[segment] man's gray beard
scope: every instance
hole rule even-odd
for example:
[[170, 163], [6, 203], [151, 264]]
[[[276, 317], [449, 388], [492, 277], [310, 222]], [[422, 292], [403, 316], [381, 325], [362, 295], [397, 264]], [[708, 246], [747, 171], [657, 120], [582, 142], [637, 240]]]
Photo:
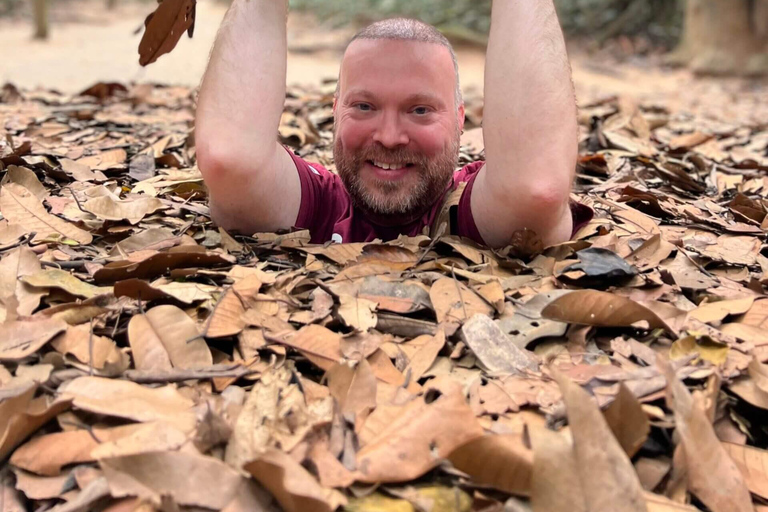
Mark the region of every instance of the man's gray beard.
[[[389, 150], [377, 143], [359, 151], [354, 155], [349, 155], [344, 151], [338, 138], [334, 139], [333, 152], [335, 164], [339, 175], [355, 206], [366, 212], [381, 215], [390, 215], [405, 216], [418, 214], [427, 210], [440, 196], [447, 186], [457, 166], [460, 142], [460, 133], [457, 129], [457, 133], [443, 152], [431, 158], [402, 149]], [[418, 183], [410, 188], [410, 193], [399, 197], [390, 197], [400, 191], [403, 184], [395, 182], [376, 180], [374, 184], [375, 192], [369, 191], [360, 178], [360, 169], [366, 161], [384, 161], [407, 162], [415, 164], [409, 172], [419, 173], [420, 177]]]

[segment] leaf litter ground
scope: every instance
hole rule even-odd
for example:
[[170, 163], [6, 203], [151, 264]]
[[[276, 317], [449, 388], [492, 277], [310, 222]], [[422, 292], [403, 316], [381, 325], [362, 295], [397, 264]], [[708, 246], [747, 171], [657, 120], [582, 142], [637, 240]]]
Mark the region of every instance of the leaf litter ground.
[[[603, 511], [768, 510], [768, 435], [763, 427], [768, 407], [768, 302], [764, 294], [768, 265], [763, 249], [768, 220], [768, 123], [759, 121], [759, 102], [726, 115], [674, 112], [616, 97], [581, 105], [581, 151], [575, 197], [594, 208], [597, 216], [568, 243], [543, 249], [528, 240], [496, 252], [451, 236], [403, 238], [385, 243], [310, 246], [307, 232], [234, 236], [211, 224], [201, 175], [195, 166], [193, 91], [186, 88], [99, 83], [76, 96], [3, 87], [0, 100], [5, 139], [0, 142], [0, 318], [0, 510], [129, 510], [446, 511]], [[305, 158], [331, 167], [332, 83], [319, 89], [290, 89], [279, 131], [281, 140]], [[470, 95], [461, 163], [482, 159], [482, 99]]]

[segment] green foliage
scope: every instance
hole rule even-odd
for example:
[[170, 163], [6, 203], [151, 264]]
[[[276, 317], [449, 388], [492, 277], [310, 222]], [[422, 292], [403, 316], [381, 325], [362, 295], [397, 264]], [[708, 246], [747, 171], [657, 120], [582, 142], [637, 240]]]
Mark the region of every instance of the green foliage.
[[[323, 19], [339, 25], [354, 21], [363, 23], [394, 16], [404, 16], [417, 18], [446, 30], [450, 35], [465, 36], [470, 39], [480, 39], [488, 33], [492, 0], [291, 0], [292, 7], [310, 10]], [[670, 44], [678, 37], [682, 23], [682, 0], [555, 0], [563, 28], [568, 34], [590, 36], [602, 40], [624, 34], [630, 35], [644, 34], [660, 42]]]

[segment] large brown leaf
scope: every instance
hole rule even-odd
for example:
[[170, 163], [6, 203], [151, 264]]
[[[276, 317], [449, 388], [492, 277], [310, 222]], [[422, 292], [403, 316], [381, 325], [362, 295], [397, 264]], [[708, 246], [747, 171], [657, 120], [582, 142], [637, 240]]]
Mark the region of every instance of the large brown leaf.
[[133, 354], [136, 368], [140, 370], [168, 370], [173, 367], [190, 369], [211, 366], [213, 362], [211, 352], [198, 330], [196, 323], [183, 310], [171, 305], [163, 305], [151, 309], [144, 314], [132, 317], [128, 326], [128, 338]]
[[64, 398], [52, 402], [45, 396], [33, 398], [36, 390], [36, 385], [19, 396], [12, 397], [0, 402], [0, 460], [4, 460], [17, 445], [57, 415], [70, 407], [70, 402]]
[[675, 375], [674, 371], [660, 359], [659, 362], [667, 378], [667, 403], [674, 413], [676, 429], [679, 435], [686, 461], [688, 487], [712, 512], [742, 512], [753, 511], [750, 495], [743, 476], [718, 439], [707, 415], [700, 404], [696, 402], [686, 387]]
[[185, 31], [189, 31], [190, 38], [194, 28], [196, 0], [164, 0], [148, 18], [145, 23], [146, 29], [139, 46], [140, 64], [145, 66], [154, 62], [161, 56], [172, 51]]
[[615, 294], [593, 290], [579, 290], [557, 298], [543, 309], [542, 316], [549, 319], [578, 324], [609, 327], [626, 327], [635, 326], [649, 328], [662, 328], [670, 330], [669, 326], [654, 312], [632, 300]]
[[93, 239], [91, 234], [47, 212], [38, 198], [22, 186], [14, 183], [10, 183], [3, 186], [0, 190], [0, 209], [7, 220], [24, 226], [27, 231], [36, 233], [34, 240], [40, 240], [53, 237], [73, 240], [81, 244], [90, 244]]
[[64, 321], [57, 319], [40, 319], [8, 322], [0, 325], [0, 361], [13, 361], [21, 359], [35, 352], [47, 343], [55, 336], [66, 329], [67, 325]]

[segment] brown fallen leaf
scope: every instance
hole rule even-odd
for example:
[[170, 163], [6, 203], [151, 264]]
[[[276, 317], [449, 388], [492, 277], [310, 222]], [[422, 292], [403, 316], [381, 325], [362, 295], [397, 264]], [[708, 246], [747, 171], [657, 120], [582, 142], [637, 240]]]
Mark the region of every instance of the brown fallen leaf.
[[200, 334], [196, 324], [183, 310], [171, 305], [156, 306], [143, 314], [132, 317], [128, 325], [128, 338], [134, 358], [136, 369], [143, 370], [167, 370], [174, 367], [191, 369], [211, 366], [213, 361], [210, 349]]
[[100, 438], [101, 442], [92, 448], [89, 454], [92, 460], [97, 460], [159, 452], [183, 450], [189, 441], [189, 435], [170, 424], [162, 421], [159, 421], [136, 425], [129, 425], [130, 429], [111, 436], [107, 436], [106, 439]]
[[129, 367], [129, 357], [117, 347], [116, 343], [109, 338], [92, 334], [89, 325], [85, 324], [77, 326], [68, 326], [66, 332], [58, 335], [51, 342], [51, 346], [59, 353], [73, 356], [80, 362], [101, 370], [121, 372]]
[[674, 413], [676, 427], [686, 460], [688, 486], [691, 492], [714, 512], [737, 511], [752, 511], [753, 509], [748, 489], [743, 477], [738, 468], [716, 436], [710, 420], [685, 386], [676, 376], [668, 363], [659, 357], [657, 361], [667, 378], [667, 405]]
[[133, 425], [127, 425], [110, 429], [76, 430], [45, 435], [34, 438], [16, 449], [10, 459], [11, 464], [26, 471], [45, 476], [56, 476], [61, 474], [62, 466], [85, 462], [91, 462], [95, 460], [91, 455], [91, 451], [98, 446], [100, 442], [107, 442], [130, 434], [140, 427]]
[[588, 472], [579, 472], [579, 479], [588, 511], [622, 511], [643, 512], [647, 510], [642, 488], [630, 460], [612, 433], [597, 404], [586, 391], [559, 372], [555, 372], [554, 377], [561, 389], [573, 440], [573, 452], [577, 467], [589, 468]]
[[750, 446], [745, 446], [732, 443], [724, 442], [723, 446], [730, 457], [739, 469], [743, 476], [750, 492], [765, 499], [768, 495], [768, 451]]
[[67, 325], [64, 321], [57, 319], [37, 319], [33, 320], [13, 321], [0, 324], [0, 361], [16, 361], [33, 354], [57, 335], [67, 329]]
[[444, 277], [432, 284], [429, 295], [439, 323], [446, 322], [463, 322], [478, 314], [489, 316], [493, 313], [493, 308], [469, 288], [455, 279]]
[[300, 352], [312, 362], [323, 370], [327, 371], [342, 360], [343, 356], [341, 350], [341, 335], [321, 326], [315, 324], [311, 324], [304, 327], [297, 332], [293, 333], [277, 338], [270, 338], [270, 340], [290, 347]]
[[42, 185], [33, 171], [25, 167], [12, 165], [7, 168], [6, 178], [3, 180], [3, 184], [7, 181], [18, 184], [25, 188], [36, 197], [40, 200], [42, 200], [49, 195], [48, 190]]
[[215, 338], [236, 335], [246, 326], [246, 320], [242, 317], [250, 300], [256, 298], [262, 285], [261, 279], [256, 275], [250, 275], [224, 290], [216, 304], [205, 329], [205, 336]]
[[31, 286], [38, 288], [50, 289], [52, 288], [62, 290], [76, 297], [91, 298], [108, 293], [112, 292], [111, 287], [101, 287], [92, 285], [82, 281], [70, 273], [60, 269], [47, 269], [34, 274], [21, 277], [23, 282]]
[[492, 487], [515, 495], [528, 496], [531, 491], [531, 481], [534, 461], [533, 452], [525, 444], [521, 436], [510, 434], [506, 435], [486, 435], [474, 438], [461, 445], [448, 455], [448, 458], [456, 468], [470, 475], [474, 482]]
[[531, 481], [531, 507], [534, 512], [588, 512], [586, 503], [573, 450], [573, 442], [569, 432], [554, 432], [547, 428], [533, 427], [528, 430], [534, 454]]
[[188, 31], [191, 38], [194, 28], [196, 0], [165, 0], [157, 8], [145, 21], [146, 30], [139, 45], [140, 63], [144, 67], [154, 62], [161, 56], [172, 51], [185, 31]]
[[103, 459], [99, 462], [108, 483], [110, 495], [117, 498], [131, 496], [139, 497], [150, 502], [156, 506], [160, 506], [163, 496], [170, 496], [177, 504], [214, 509], [221, 509], [231, 502], [241, 484], [242, 478], [236, 471], [218, 459], [193, 453], [167, 451]]
[[530, 371], [536, 372], [539, 368], [538, 362], [534, 353], [517, 347], [509, 336], [502, 331], [500, 327], [487, 316], [483, 314], [475, 314], [461, 328], [462, 339], [471, 349], [483, 366], [492, 372], [513, 373], [522, 373]]
[[244, 470], [248, 472], [272, 494], [286, 512], [332, 512], [341, 506], [346, 504], [346, 500], [342, 494], [332, 489], [323, 488], [306, 469], [285, 453], [276, 449], [269, 449], [255, 460], [245, 465]]
[[4, 460], [12, 451], [16, 447], [39, 428], [58, 414], [70, 408], [69, 400], [61, 399], [52, 402], [45, 396], [33, 398], [36, 390], [36, 386], [27, 390], [23, 394], [0, 401], [0, 460]]
[[630, 458], [634, 456], [646, 441], [650, 432], [650, 423], [647, 416], [638, 400], [626, 386], [621, 382], [616, 398], [603, 413], [606, 422], [621, 446]]
[[377, 303], [366, 299], [344, 295], [340, 295], [340, 306], [338, 310], [339, 315], [345, 324], [361, 332], [366, 332], [376, 326], [377, 318], [375, 311], [377, 307]]
[[24, 493], [27, 498], [33, 500], [56, 499], [61, 497], [67, 490], [71, 489], [71, 484], [68, 484], [71, 478], [69, 474], [60, 476], [50, 477], [40, 476], [29, 473], [19, 469], [15, 469], [14, 473], [16, 477], [16, 488]]
[[163, 299], [172, 299], [187, 305], [211, 299], [210, 292], [217, 290], [214, 286], [193, 282], [177, 282], [161, 278], [151, 283], [138, 279], [129, 279], [117, 282], [114, 286], [114, 293], [116, 297], [127, 297], [144, 301], [151, 301]]
[[51, 237], [57, 237], [63, 240], [73, 240], [81, 244], [90, 244], [93, 239], [91, 234], [47, 212], [38, 198], [25, 188], [15, 183], [8, 183], [0, 189], [0, 209], [7, 220], [24, 226], [28, 232], [36, 233], [34, 240], [41, 240]]
[[377, 380], [367, 360], [363, 359], [353, 368], [344, 363], [338, 364], [331, 368], [326, 375], [331, 395], [336, 399], [343, 413], [357, 414], [366, 409], [373, 409], [376, 405]]
[[24, 316], [31, 315], [39, 305], [41, 297], [45, 295], [45, 291], [33, 288], [19, 279], [22, 277], [35, 274], [41, 271], [41, 265], [35, 253], [26, 247], [19, 247], [6, 254], [0, 261], [0, 303], [7, 304], [12, 296], [18, 303], [14, 311], [8, 312], [7, 307], [0, 307], [0, 322], [5, 321], [9, 313]]
[[617, 327], [643, 326], [647, 328], [661, 328], [671, 331], [670, 327], [655, 313], [634, 301], [611, 293], [592, 290], [577, 290], [554, 300], [542, 310], [542, 316], [554, 320], [585, 325]]
[[458, 447], [470, 440], [482, 435], [482, 430], [459, 388], [454, 388], [428, 403], [423, 395], [402, 406], [379, 406], [367, 418], [360, 433], [361, 449], [357, 452], [356, 465], [360, 482], [401, 482], [417, 478], [437, 465], [442, 457], [446, 457]]
[[445, 332], [440, 330], [433, 336], [427, 335], [414, 339], [409, 343], [415, 343], [421, 339], [422, 343], [419, 343], [415, 352], [409, 356], [409, 360], [408, 365], [402, 373], [409, 375], [412, 380], [417, 381], [429, 370], [432, 365], [445, 344]]
[[719, 322], [729, 315], [739, 315], [747, 312], [754, 303], [755, 297], [746, 297], [741, 299], [729, 300], [714, 302], [701, 305], [694, 310], [688, 313], [689, 318], [695, 319], [705, 323]]
[[20, 492], [16, 490], [12, 482], [13, 478], [11, 474], [10, 468], [6, 466], [4, 469], [0, 470], [0, 504], [2, 504], [2, 508], [0, 508], [3, 512], [26, 512], [26, 505]]
[[190, 399], [183, 396], [172, 385], [156, 388], [148, 388], [132, 382], [85, 376], [66, 382], [59, 387], [59, 397], [56, 402], [71, 401], [74, 407], [95, 413], [127, 419], [140, 422], [163, 420], [178, 426], [183, 430], [190, 430], [196, 422], [192, 408], [194, 404]]
[[82, 206], [83, 209], [91, 213], [102, 220], [120, 221], [126, 220], [131, 224], [137, 224], [146, 216], [164, 208], [164, 203], [155, 197], [142, 196], [129, 200], [117, 200], [109, 196], [103, 196], [87, 200]]
[[[228, 255], [205, 251], [202, 247], [192, 246], [178, 246], [163, 252], [145, 251], [134, 253], [131, 259], [113, 262], [109, 263], [94, 273], [93, 278], [97, 284], [113, 283], [117, 281], [133, 278], [142, 279], [149, 279], [157, 277], [172, 269], [195, 267], [213, 267], [227, 265], [234, 262], [234, 258]], [[144, 256], [137, 259], [137, 255]]]

